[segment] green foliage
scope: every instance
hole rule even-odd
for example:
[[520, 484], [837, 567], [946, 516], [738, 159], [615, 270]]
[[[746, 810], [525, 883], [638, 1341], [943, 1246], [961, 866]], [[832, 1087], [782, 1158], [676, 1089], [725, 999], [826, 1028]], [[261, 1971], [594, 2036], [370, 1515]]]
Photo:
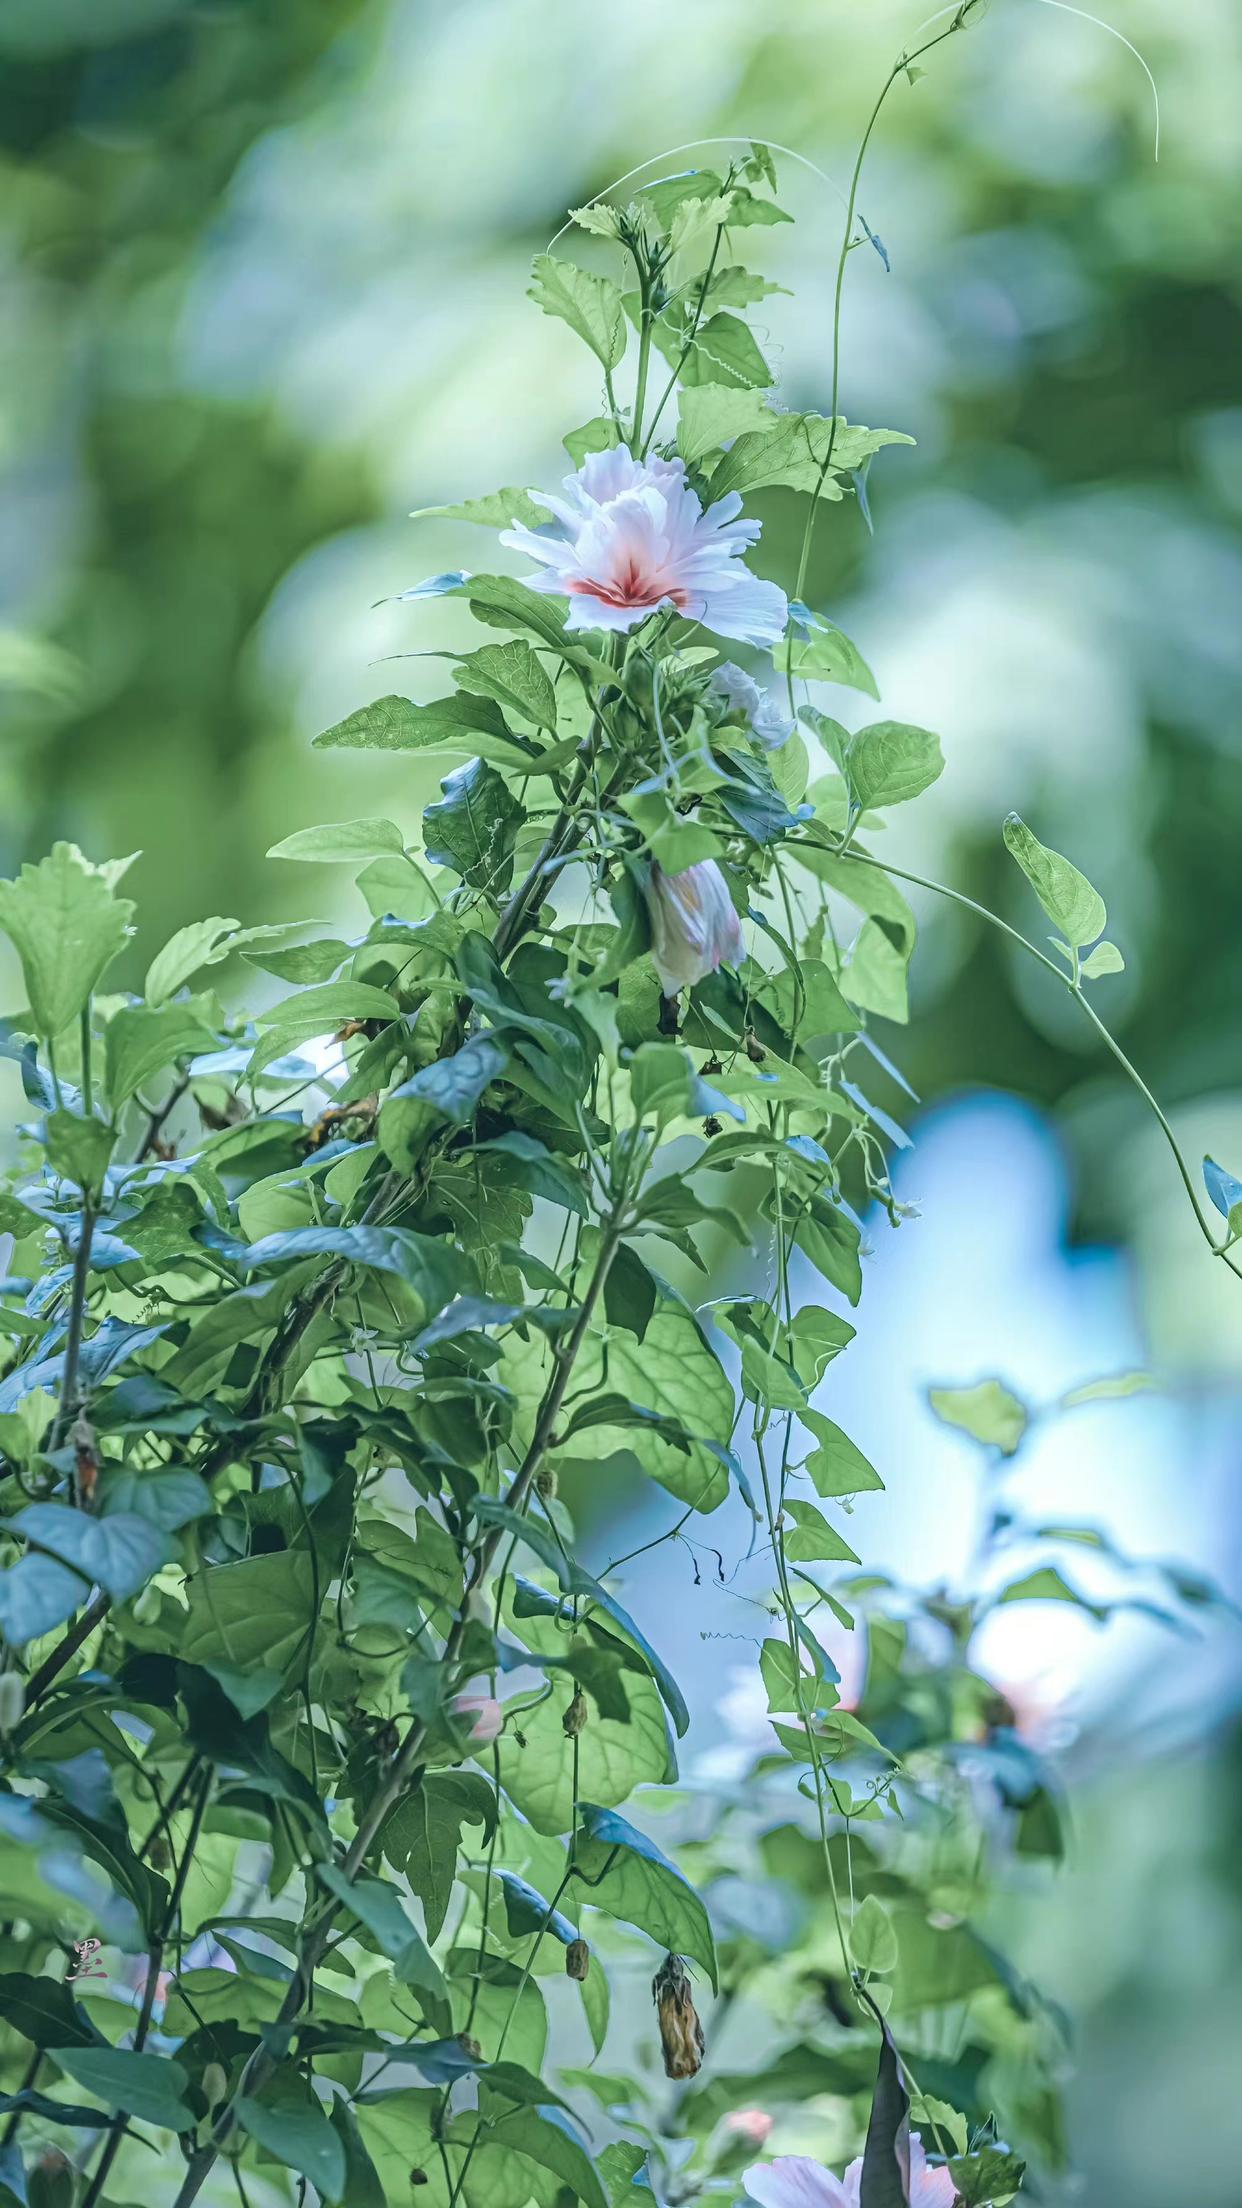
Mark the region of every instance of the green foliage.
[[[886, 1154], [905, 1132], [871, 1095], [875, 1017], [903, 1019], [915, 924], [893, 874], [853, 842], [862, 814], [917, 798], [943, 767], [936, 736], [886, 720], [849, 734], [798, 688], [831, 682], [878, 694], [871, 668], [837, 627], [795, 600], [773, 670], [830, 770], [814, 782], [800, 735], [772, 754], [716, 675], [730, 644], [658, 596], [623, 628], [570, 628], [568, 600], [511, 577], [455, 572], [414, 588], [500, 636], [453, 655], [453, 692], [430, 702], [380, 697], [316, 739], [324, 747], [461, 753], [414, 835], [374, 816], [297, 830], [271, 856], [359, 868], [356, 933], [189, 921], [152, 960], [141, 996], [100, 991], [131, 924], [117, 865], [94, 867], [68, 844], [0, 888], [0, 924], [19, 958], [27, 1004], [9, 1025], [31, 1115], [0, 1219], [18, 1257], [1, 1303], [0, 1874], [10, 1947], [0, 1997], [13, 2192], [56, 2128], [82, 2132], [80, 2208], [139, 2196], [151, 2141], [186, 2208], [226, 2154], [246, 2178], [374, 2208], [417, 2187], [432, 2208], [610, 2208], [667, 2194], [667, 2099], [643, 2050], [609, 2027], [609, 1975], [654, 1967], [665, 2069], [681, 2081], [677, 2186], [735, 2202], [739, 2166], [718, 2131], [688, 1962], [728, 2001], [768, 2003], [770, 2057], [745, 2090], [783, 2107], [833, 2094], [864, 2153], [866, 2208], [897, 2207], [907, 2097], [898, 2050], [923, 2044], [927, 2010], [962, 2009], [961, 2058], [932, 2070], [965, 2199], [1022, 2176], [995, 2123], [1025, 2124], [1055, 2163], [1059, 2020], [973, 1928], [996, 1854], [1060, 1852], [1056, 1789], [969, 1660], [973, 1629], [994, 1602], [1084, 1599], [1045, 1555], [1091, 1529], [996, 1526], [1037, 1546], [988, 1597], [885, 1600], [840, 1522], [882, 1476], [816, 1401], [865, 1289], [864, 1213], [900, 1221]], [[609, 411], [565, 440], [574, 458], [628, 441], [632, 458], [676, 445], [708, 499], [776, 486], [817, 512], [893, 434], [766, 405], [771, 373], [742, 314], [768, 287], [719, 253], [727, 235], [782, 223], [767, 153], [664, 180], [578, 220], [626, 260], [620, 282], [541, 255], [532, 296], [592, 350]], [[573, 1496], [616, 1461], [679, 1503], [675, 1534], [737, 1496], [772, 1573], [758, 1663], [773, 1719], [740, 1787], [695, 1823], [671, 1789], [690, 1712], [640, 1602], [579, 1560]], [[1067, 986], [1116, 969], [1097, 893], [1014, 818], [1005, 839], [1072, 953]], [[938, 1416], [1008, 1458], [1032, 1415], [997, 1382], [931, 1392]], [[545, 2075], [551, 1974], [576, 1984], [590, 2049], [625, 2067]], [[850, 1709], [824, 1639], [863, 1611], [866, 1677]], [[257, 1007], [189, 985], [237, 953], [267, 974]], [[443, 513], [493, 526], [544, 509], [508, 490]], [[596, 2154], [576, 2112], [595, 2093], [624, 2137]], [[699, 1286], [720, 1248], [755, 1278], [718, 1300]], [[755, 1896], [804, 1913], [806, 1941], [786, 1945]], [[104, 1976], [64, 1972], [72, 1942], [101, 1941]], [[1238, 1184], [1211, 1166], [1207, 1188], [1235, 1234]], [[638, 337], [632, 406], [615, 398], [629, 319]], [[645, 1828], [669, 1809], [667, 1847]]]

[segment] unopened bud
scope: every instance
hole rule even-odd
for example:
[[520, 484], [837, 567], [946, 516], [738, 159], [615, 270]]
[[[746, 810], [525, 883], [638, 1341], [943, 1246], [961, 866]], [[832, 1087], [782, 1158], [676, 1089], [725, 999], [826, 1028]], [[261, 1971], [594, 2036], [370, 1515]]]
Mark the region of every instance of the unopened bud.
[[575, 1738], [581, 1734], [587, 1722], [588, 1714], [587, 1702], [581, 1688], [577, 1688], [571, 1701], [562, 1716], [562, 1725], [565, 1735], [570, 1738]]
[[690, 1977], [683, 1958], [669, 1953], [653, 1981], [653, 1994], [657, 2007], [665, 2071], [670, 2080], [683, 2080], [695, 2076], [701, 2067], [705, 2050], [703, 2029], [695, 2008]]
[[537, 1472], [535, 1482], [536, 1491], [544, 1502], [555, 1500], [558, 1493], [558, 1481], [556, 1471], [552, 1468], [546, 1468]]
[[590, 1950], [587, 1942], [579, 1937], [568, 1943], [565, 1953], [565, 1968], [567, 1977], [580, 1983], [587, 1979], [590, 1965]]
[[427, 2172], [419, 2167], [413, 2167], [409, 2173], [409, 2183], [412, 2188], [425, 2186], [430, 2182]]
[[209, 2110], [223, 2100], [227, 2092], [227, 2076], [223, 2066], [216, 2062], [208, 2062], [203, 2071], [201, 2081], [201, 2089]]
[[7, 1671], [0, 1675], [0, 1734], [8, 1734], [18, 1725], [24, 1712], [25, 1682], [17, 1672]]

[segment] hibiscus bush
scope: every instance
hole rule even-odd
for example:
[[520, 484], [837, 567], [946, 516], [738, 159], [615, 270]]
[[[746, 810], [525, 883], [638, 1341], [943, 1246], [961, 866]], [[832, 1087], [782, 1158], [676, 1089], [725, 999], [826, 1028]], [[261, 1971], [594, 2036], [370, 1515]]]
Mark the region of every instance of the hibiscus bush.
[[[771, 288], [741, 257], [783, 214], [766, 148], [577, 211], [586, 265], [540, 256], [531, 294], [592, 356], [600, 411], [564, 439], [572, 466], [558, 493], [505, 489], [451, 510], [517, 555], [522, 574], [459, 570], [405, 594], [464, 600], [482, 632], [434, 703], [382, 696], [316, 740], [358, 752], [440, 750], [455, 760], [420, 825], [367, 817], [297, 832], [272, 857], [357, 869], [355, 932], [192, 920], [157, 953], [139, 991], [115, 985], [133, 919], [125, 859], [94, 864], [65, 843], [0, 887], [0, 918], [25, 986], [4, 1043], [27, 1097], [20, 1166], [3, 1194], [1, 1714], [5, 1971], [0, 1980], [4, 2194], [28, 2208], [197, 2199], [518, 2208], [746, 2200], [765, 2208], [1009, 2202], [1029, 2160], [1059, 2170], [1066, 2025], [979, 1922], [1005, 1865], [1056, 1861], [1063, 1839], [1057, 1780], [971, 1652], [996, 1602], [1078, 1598], [1056, 1562], [1005, 1578], [1017, 1521], [998, 1483], [1030, 1414], [1000, 1383], [937, 1391], [933, 1408], [977, 1443], [992, 1505], [977, 1584], [953, 1594], [892, 1589], [855, 1549], [851, 1500], [884, 1482], [831, 1415], [831, 1367], [853, 1338], [869, 1237], [902, 1221], [887, 1169], [912, 1097], [874, 1025], [902, 1023], [916, 923], [881, 830], [942, 771], [934, 733], [879, 717], [849, 732], [830, 712], [835, 689], [879, 695], [853, 642], [803, 598], [814, 526], [901, 434], [851, 425], [838, 413], [839, 349], [825, 413], [781, 411], [748, 309]], [[662, 1490], [696, 1575], [721, 1505], [750, 1580], [754, 1726], [727, 1763], [677, 1765], [690, 1714], [643, 1599], [643, 1548], [590, 1569], [574, 1524], [607, 1466]], [[1014, 817], [1003, 836], [1055, 935], [1050, 953], [1021, 937], [1120, 1057], [1090, 992], [1120, 965], [1098, 891]], [[762, 579], [746, 497], [778, 485], [806, 502], [800, 574]], [[1220, 1232], [1174, 1143], [1207, 1243], [1233, 1267], [1242, 1185], [1211, 1167]], [[837, 276], [861, 240], [852, 194]], [[1175, 1604], [1208, 1593], [1174, 1572]], [[724, 1252], [732, 1288], [704, 1295]], [[1023, 1528], [1056, 1547], [1076, 1529]]]

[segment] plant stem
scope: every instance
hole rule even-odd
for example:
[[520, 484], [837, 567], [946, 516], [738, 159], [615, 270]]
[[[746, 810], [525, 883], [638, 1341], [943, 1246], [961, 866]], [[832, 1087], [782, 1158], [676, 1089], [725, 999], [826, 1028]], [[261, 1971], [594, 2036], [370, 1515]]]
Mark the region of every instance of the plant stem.
[[1189, 1164], [1165, 1112], [1150, 1088], [1090, 1002], [1080, 982], [999, 915], [961, 891], [853, 847], [839, 853], [852, 862], [869, 865], [886, 874], [922, 887], [968, 910], [1013, 941], [1056, 979], [1081, 1009], [1154, 1116], [1171, 1151], [1202, 1234], [1212, 1252], [1242, 1277], [1228, 1241], [1218, 1241], [1201, 1201]]
[[[527, 1451], [505, 1499], [510, 1509], [520, 1514], [525, 1508], [557, 1423], [575, 1361], [585, 1340], [622, 1234], [626, 1193], [623, 1186], [604, 1232], [594, 1273], [564, 1348], [558, 1351]], [[352, 1882], [359, 1873], [389, 1813], [414, 1781], [432, 1729], [429, 1720], [415, 1719], [359, 1825], [344, 1862], [345, 1877]], [[255, 2093], [278, 2065], [266, 2044], [250, 2057], [234, 2094], [215, 2123], [208, 2141], [191, 2159], [173, 2208], [190, 2208], [234, 2126], [236, 2098]], [[332, 1900], [302, 1941], [297, 1965], [275, 2026], [295, 2025], [311, 1989], [339, 1904]], [[493, 1565], [506, 1531], [499, 1525], [488, 1532], [478, 1547], [464, 1602], [448, 1634], [441, 1659], [447, 1669], [456, 1661], [463, 1643], [469, 1611], [468, 1599]]]
[[95, 1211], [90, 1197], [84, 1191], [79, 1237], [75, 1256], [59, 1405], [49, 1446], [53, 1451], [61, 1446], [79, 1405], [79, 1368], [95, 1218]]
[[[178, 1918], [187, 1878], [198, 1840], [213, 1781], [213, 1771], [209, 1768], [204, 1775], [167, 1907], [159, 1929], [150, 1946], [141, 2008], [133, 2040], [133, 2053], [140, 2053], [144, 2047], [150, 2025], [165, 1948]], [[112, 2120], [95, 2170], [80, 2208], [96, 2208], [130, 2120], [128, 2113], [120, 2112]]]
[[636, 458], [640, 459], [645, 448], [642, 441], [642, 423], [645, 404], [651, 345], [651, 331], [650, 280], [648, 275], [640, 268], [640, 313], [639, 352], [636, 379], [633, 421], [629, 447]]

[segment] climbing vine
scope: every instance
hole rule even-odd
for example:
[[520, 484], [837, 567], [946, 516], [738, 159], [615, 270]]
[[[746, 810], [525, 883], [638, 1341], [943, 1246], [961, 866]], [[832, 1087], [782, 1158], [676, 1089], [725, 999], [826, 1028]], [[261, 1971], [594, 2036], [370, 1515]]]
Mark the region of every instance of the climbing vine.
[[[829, 413], [781, 411], [748, 310], [772, 287], [741, 260], [784, 215], [770, 152], [762, 146], [576, 211], [586, 265], [541, 255], [530, 296], [594, 357], [600, 411], [564, 438], [571, 469], [556, 492], [502, 489], [446, 511], [513, 557], [419, 582], [407, 599], [464, 603], [481, 633], [432, 703], [381, 696], [316, 740], [360, 754], [437, 751], [455, 760], [420, 824], [367, 817], [294, 833], [271, 856], [357, 870], [356, 932], [192, 921], [156, 955], [138, 992], [113, 985], [133, 922], [126, 860], [94, 865], [66, 843], [0, 889], [26, 1002], [5, 1032], [27, 1098], [19, 1167], [0, 1196], [3, 1497], [1, 2191], [31, 2208], [279, 2197], [470, 2208], [675, 2203], [1005, 2203], [1031, 2161], [1060, 2168], [1064, 2020], [1001, 1955], [978, 1920], [1008, 1858], [1055, 1861], [1063, 1844], [1056, 1777], [971, 1655], [978, 1626], [998, 1601], [1081, 1600], [1056, 1562], [960, 1594], [897, 1595], [856, 1550], [851, 1503], [884, 1481], [830, 1414], [833, 1364], [853, 1339], [870, 1238], [903, 1221], [888, 1169], [912, 1099], [885, 1035], [904, 1020], [916, 919], [877, 830], [942, 772], [938, 736], [883, 717], [848, 732], [829, 710], [834, 689], [878, 699], [880, 686], [849, 637], [803, 599], [814, 527], [902, 437], [840, 416], [841, 295], [849, 252], [876, 246], [851, 188], [837, 280]], [[746, 1617], [760, 1703], [726, 1776], [677, 1763], [691, 1717], [643, 1595], [643, 1557], [666, 1539], [726, 1577], [725, 1543], [767, 1562], [769, 1593]], [[1013, 815], [1003, 839], [1057, 935], [1021, 946], [1057, 976], [1163, 1127], [1209, 1246], [1235, 1271], [1242, 1184], [1208, 1167], [1219, 1231], [1165, 1117], [1101, 1018], [1096, 988], [1121, 966], [1098, 891]], [[610, 1466], [676, 1500], [664, 1533], [592, 1571], [574, 1525]], [[1000, 1384], [936, 1391], [932, 1407], [1003, 1467], [1033, 1414]], [[751, 494], [777, 486], [807, 501], [794, 589], [756, 572]], [[825, 2161], [766, 2152], [772, 2126], [820, 2107]], [[976, 12], [969, 0], [891, 75], [885, 93]], [[1015, 1519], [996, 1505], [982, 1562], [1002, 1557]], [[740, 1287], [702, 1300], [722, 1251]], [[1087, 1528], [1026, 1528], [1035, 1541], [1098, 1540]], [[1210, 1592], [1169, 1571], [1175, 1608]]]

